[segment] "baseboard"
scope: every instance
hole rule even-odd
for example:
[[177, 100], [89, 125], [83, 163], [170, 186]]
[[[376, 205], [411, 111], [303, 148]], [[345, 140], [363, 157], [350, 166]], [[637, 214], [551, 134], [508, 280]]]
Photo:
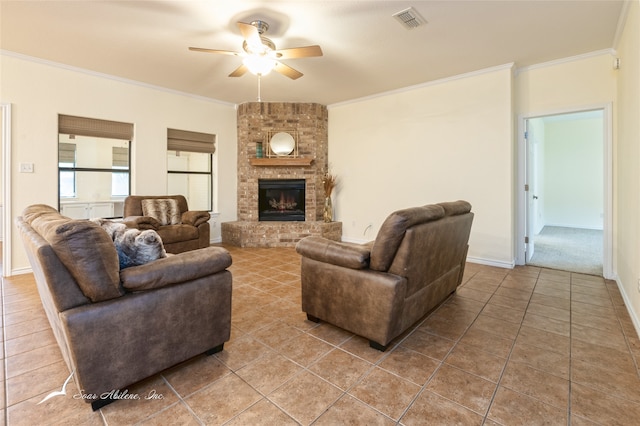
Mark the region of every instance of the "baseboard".
[[513, 269], [515, 266], [515, 261], [507, 262], [481, 258], [474, 257], [468, 256], [466, 260], [467, 262], [491, 266], [508, 269]]
[[31, 267], [24, 267], [22, 268], [13, 269], [12, 268], [11, 273], [10, 275], [7, 276], [21, 275], [26, 274], [33, 273], [33, 271]]
[[546, 226], [552, 227], [571, 228], [575, 229], [590, 230], [603, 231], [603, 227], [587, 227], [580, 225], [560, 224], [546, 223], [542, 226], [541, 230], [542, 229]]
[[630, 316], [637, 334], [640, 336], [640, 321], [635, 312], [631, 308], [632, 305], [629, 298], [626, 293], [622, 284], [618, 276], [615, 276], [614, 280], [615, 280], [617, 286], [621, 294], [627, 310]]

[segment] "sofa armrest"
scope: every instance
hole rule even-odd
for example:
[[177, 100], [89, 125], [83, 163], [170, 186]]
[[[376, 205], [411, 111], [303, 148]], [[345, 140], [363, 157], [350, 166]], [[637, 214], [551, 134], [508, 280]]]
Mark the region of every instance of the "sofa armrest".
[[153, 217], [147, 216], [130, 216], [123, 219], [123, 223], [127, 226], [131, 228], [135, 228], [141, 230], [146, 230], [151, 229], [157, 231], [161, 225], [159, 221]]
[[192, 225], [196, 227], [203, 223], [207, 222], [210, 218], [210, 213], [206, 211], [187, 211], [182, 214], [181, 220], [183, 224]]
[[363, 269], [368, 268], [370, 255], [370, 244], [366, 244], [362, 245], [350, 243], [333, 241], [325, 238], [312, 236], [301, 239], [296, 246], [296, 251], [303, 256], [309, 258], [322, 262], [353, 269]]
[[145, 264], [124, 269], [120, 271], [120, 278], [125, 291], [136, 291], [149, 290], [196, 279], [217, 273], [224, 270], [231, 265], [232, 260], [228, 251], [221, 247], [208, 247], [174, 255]]

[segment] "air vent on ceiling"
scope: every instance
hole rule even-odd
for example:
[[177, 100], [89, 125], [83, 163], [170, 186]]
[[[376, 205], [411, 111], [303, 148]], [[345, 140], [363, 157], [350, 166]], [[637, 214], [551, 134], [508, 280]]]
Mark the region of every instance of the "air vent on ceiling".
[[395, 18], [407, 29], [412, 29], [422, 25], [425, 21], [412, 6], [404, 10], [398, 12], [392, 15]]

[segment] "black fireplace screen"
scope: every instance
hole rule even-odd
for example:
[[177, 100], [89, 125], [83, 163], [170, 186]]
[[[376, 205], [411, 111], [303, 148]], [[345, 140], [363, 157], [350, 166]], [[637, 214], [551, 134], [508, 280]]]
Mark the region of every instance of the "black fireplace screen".
[[258, 204], [260, 221], [305, 221], [305, 179], [259, 179]]

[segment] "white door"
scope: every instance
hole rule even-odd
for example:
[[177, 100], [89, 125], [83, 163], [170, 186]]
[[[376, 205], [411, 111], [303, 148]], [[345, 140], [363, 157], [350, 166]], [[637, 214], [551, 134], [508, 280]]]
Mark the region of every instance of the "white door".
[[534, 127], [530, 126], [529, 119], [525, 119], [525, 134], [526, 168], [525, 174], [526, 178], [525, 188], [527, 208], [526, 213], [525, 251], [525, 261], [528, 263], [533, 256], [535, 248], [535, 223], [538, 216], [537, 205], [538, 196], [536, 194], [536, 179], [535, 170], [536, 166], [535, 151], [534, 147], [535, 143]]

